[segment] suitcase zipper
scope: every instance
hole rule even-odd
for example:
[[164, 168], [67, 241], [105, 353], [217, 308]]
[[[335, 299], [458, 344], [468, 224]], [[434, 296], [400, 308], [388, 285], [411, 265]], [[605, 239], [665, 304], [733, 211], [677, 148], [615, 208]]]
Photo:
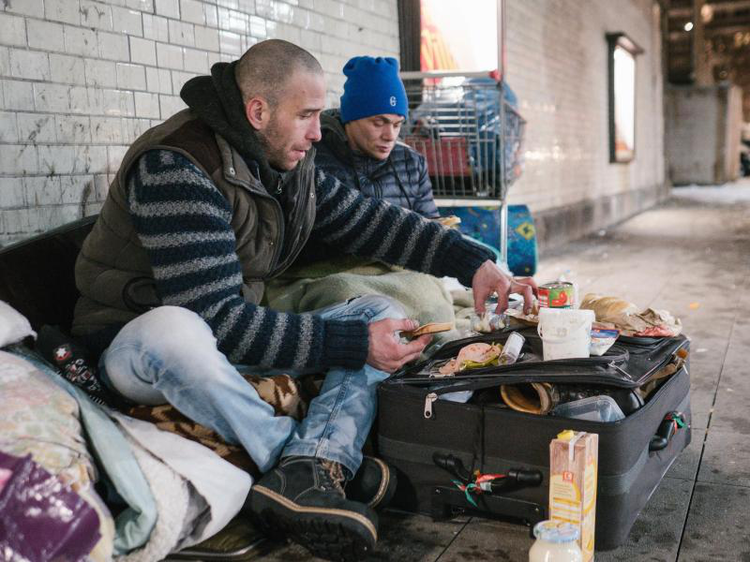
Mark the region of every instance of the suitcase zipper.
[[[434, 414], [433, 411], [433, 404], [441, 395], [454, 392], [468, 390], [481, 390], [486, 388], [490, 388], [496, 385], [498, 381], [475, 381], [475, 382], [463, 385], [455, 386], [447, 386], [430, 392], [425, 396], [424, 409], [424, 415], [425, 419], [432, 419]], [[653, 408], [657, 400], [652, 399], [636, 411], [629, 415], [623, 420], [613, 423], [622, 423], [628, 420], [645, 415], [646, 412]], [[685, 367], [683, 366], [681, 370], [676, 372], [657, 392], [657, 395], [665, 391], [664, 390], [676, 377]], [[597, 422], [581, 420], [576, 421], [583, 424], [592, 424], [592, 427], [599, 427], [603, 422]], [[679, 410], [684, 410], [684, 405], [681, 403]]]
[[626, 361], [628, 357], [627, 351], [616, 356], [591, 357], [586, 359], [564, 359], [548, 361], [530, 361], [501, 366], [492, 366], [473, 369], [471, 374], [459, 375], [452, 378], [448, 376], [440, 377], [417, 375], [407, 378], [408, 370], [396, 375], [391, 378], [391, 382], [405, 384], [417, 384], [429, 381], [437, 382], [450, 379], [455, 380], [465, 380], [487, 378], [538, 368], [545, 365], [566, 367], [571, 366], [587, 367], [600, 365], [614, 368], [629, 377], [628, 373], [616, 365], [617, 362]]
[[608, 368], [609, 367], [620, 372], [627, 377], [632, 379], [631, 375], [626, 371], [616, 364], [614, 360], [608, 364]]
[[432, 418], [433, 413], [432, 409], [432, 405], [438, 398], [438, 394], [434, 392], [431, 392], [426, 395], [425, 399], [424, 412], [424, 418], [428, 419]]

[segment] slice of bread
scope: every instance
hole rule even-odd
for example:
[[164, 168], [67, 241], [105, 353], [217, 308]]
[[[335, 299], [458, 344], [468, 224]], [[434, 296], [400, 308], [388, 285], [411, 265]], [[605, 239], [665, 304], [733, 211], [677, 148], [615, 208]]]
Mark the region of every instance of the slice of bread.
[[451, 215], [449, 216], [445, 216], [434, 219], [445, 227], [450, 228], [454, 227], [461, 223], [461, 218], [455, 215]]
[[405, 331], [400, 332], [402, 335], [409, 338], [415, 338], [421, 336], [421, 335], [438, 333], [448, 331], [454, 328], [454, 322], [434, 322], [425, 324], [413, 330]]

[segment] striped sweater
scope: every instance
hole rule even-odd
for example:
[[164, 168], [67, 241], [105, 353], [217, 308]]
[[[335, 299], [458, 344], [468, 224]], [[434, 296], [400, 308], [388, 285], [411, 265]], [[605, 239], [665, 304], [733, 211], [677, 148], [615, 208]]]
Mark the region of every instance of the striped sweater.
[[[327, 320], [310, 314], [281, 313], [246, 302], [241, 295], [242, 272], [235, 250], [235, 236], [230, 224], [232, 209], [210, 178], [183, 156], [167, 150], [153, 150], [143, 154], [127, 179], [128, 203], [134, 226], [151, 262], [158, 295], [163, 304], [185, 307], [199, 314], [213, 330], [219, 348], [232, 362], [268, 368], [323, 369], [333, 367], [360, 368], [366, 360], [369, 346], [367, 325], [363, 322]], [[474, 271], [487, 259], [493, 258], [487, 250], [467, 240], [456, 231], [448, 230], [411, 212], [377, 199], [363, 197], [360, 193], [343, 185], [335, 178], [316, 170], [316, 219], [310, 242], [322, 242], [341, 251], [440, 276], [453, 276], [469, 287]]]

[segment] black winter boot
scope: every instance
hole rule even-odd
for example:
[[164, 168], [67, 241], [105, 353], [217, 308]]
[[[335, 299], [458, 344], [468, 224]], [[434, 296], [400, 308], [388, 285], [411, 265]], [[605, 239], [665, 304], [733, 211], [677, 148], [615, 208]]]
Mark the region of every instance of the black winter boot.
[[352, 480], [346, 483], [345, 487], [346, 497], [351, 500], [363, 503], [374, 509], [383, 509], [388, 505], [395, 494], [397, 483], [396, 473], [387, 463], [377, 457], [364, 456], [359, 469]]
[[346, 498], [342, 486], [344, 478], [341, 465], [332, 461], [310, 457], [289, 457], [282, 460], [277, 467], [263, 476], [250, 490], [250, 510], [258, 525], [270, 536], [286, 535], [292, 540], [308, 548], [315, 556], [338, 561], [361, 561], [373, 550], [377, 540], [377, 516], [371, 508], [363, 504]]

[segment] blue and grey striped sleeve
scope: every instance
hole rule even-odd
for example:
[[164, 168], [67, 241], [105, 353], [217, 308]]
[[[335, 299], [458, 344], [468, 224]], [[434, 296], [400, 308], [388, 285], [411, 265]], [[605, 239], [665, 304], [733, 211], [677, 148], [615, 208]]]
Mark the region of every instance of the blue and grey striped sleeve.
[[242, 270], [236, 251], [235, 235], [230, 224], [232, 210], [229, 203], [208, 176], [183, 155], [167, 150], [151, 150], [140, 157], [128, 177], [128, 206], [140, 241], [149, 256], [158, 294], [163, 304], [185, 307], [199, 314], [211, 327], [219, 348], [232, 362], [269, 368], [327, 368], [333, 366], [360, 368], [366, 360], [369, 342], [366, 323], [357, 321], [332, 321], [308, 314], [281, 313], [246, 302], [242, 297]]
[[494, 255], [487, 249], [474, 243], [455, 230], [449, 229], [416, 213], [378, 199], [364, 197], [357, 191], [344, 185], [336, 178], [317, 169], [316, 185], [317, 215], [313, 235], [327, 244], [358, 256], [377, 259], [387, 263], [438, 276], [456, 277], [464, 285], [470, 287], [475, 271], [488, 259], [494, 260]]

